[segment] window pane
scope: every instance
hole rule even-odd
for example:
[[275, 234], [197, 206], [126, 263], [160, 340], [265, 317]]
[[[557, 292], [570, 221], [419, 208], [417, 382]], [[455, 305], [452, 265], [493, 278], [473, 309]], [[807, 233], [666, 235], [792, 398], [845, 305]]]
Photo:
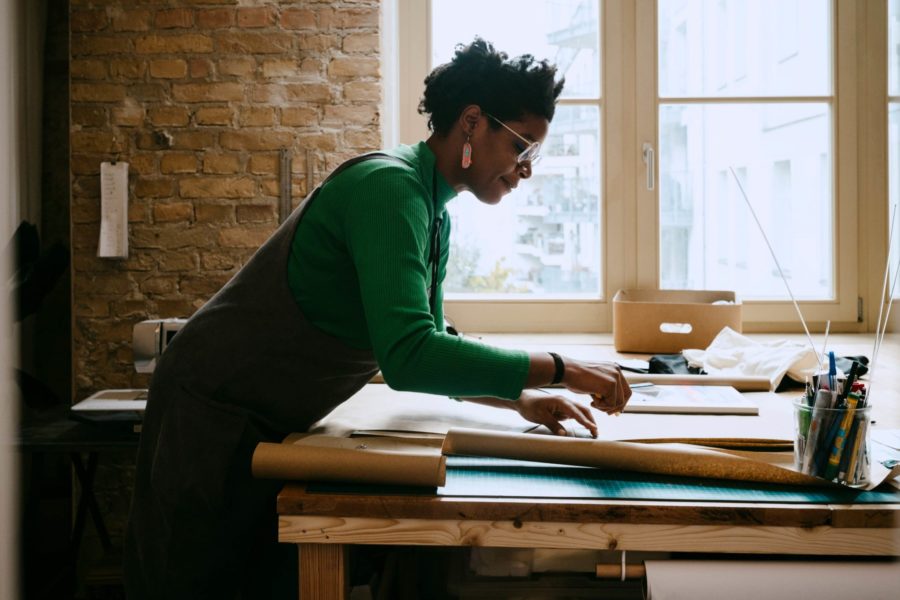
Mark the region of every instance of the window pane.
[[473, 295], [479, 298], [498, 295], [504, 298], [595, 297], [600, 296], [600, 224], [599, 220], [600, 160], [600, 106], [599, 0], [432, 0], [432, 66], [451, 60], [456, 44], [470, 42], [477, 34], [512, 56], [528, 53], [554, 62], [566, 79], [562, 98], [592, 100], [589, 104], [559, 105], [533, 176], [496, 206], [486, 206], [466, 192], [448, 204], [452, 221], [450, 262], [444, 288], [449, 298]]
[[660, 110], [660, 287], [669, 288], [736, 290], [744, 299], [785, 299], [790, 298], [772, 257], [729, 168], [735, 169], [780, 263], [794, 295], [799, 299], [832, 299], [834, 295], [833, 201], [830, 108], [826, 103], [748, 104], [663, 105]]
[[[900, 103], [892, 101], [889, 105], [889, 205], [889, 217], [894, 219], [891, 253], [892, 261], [891, 274], [897, 274], [900, 263]], [[900, 298], [900, 284], [891, 283], [895, 298]]]
[[598, 98], [600, 91], [599, 30], [599, 2], [580, 0], [432, 0], [432, 66], [446, 62], [450, 59], [457, 44], [470, 42], [477, 34], [511, 56], [527, 54], [553, 62], [566, 77], [566, 85], [561, 96], [565, 98]]
[[900, 95], [900, 0], [889, 0], [888, 5], [888, 27], [889, 39], [888, 43], [889, 61], [889, 94], [893, 96]]
[[559, 296], [572, 297], [581, 296], [598, 297], [600, 290], [599, 176], [600, 170], [599, 111], [596, 106], [567, 106], [558, 107], [542, 150], [542, 159], [535, 167], [533, 176], [495, 206], [485, 205], [466, 192], [448, 204], [452, 222], [450, 262], [444, 286], [446, 293], [535, 297]]
[[664, 97], [831, 95], [831, 6], [829, 0], [659, 0], [658, 18], [659, 36], [659, 95]]

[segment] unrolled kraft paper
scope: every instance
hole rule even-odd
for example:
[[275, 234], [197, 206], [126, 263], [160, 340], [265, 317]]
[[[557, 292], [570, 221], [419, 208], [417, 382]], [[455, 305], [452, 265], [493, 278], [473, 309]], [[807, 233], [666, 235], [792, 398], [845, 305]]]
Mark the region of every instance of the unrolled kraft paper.
[[282, 444], [260, 443], [253, 454], [252, 471], [256, 478], [265, 478], [310, 481], [329, 481], [438, 487], [444, 485], [446, 476], [446, 458], [440, 454], [440, 441], [413, 440], [390, 438], [344, 438], [322, 435], [291, 434]]
[[870, 600], [895, 600], [900, 589], [900, 565], [894, 561], [758, 561], [714, 560], [704, 561], [674, 560], [649, 561], [645, 562], [646, 572], [645, 599], [650, 600], [720, 600], [725, 597], [731, 600], [796, 600], [800, 599], [831, 600], [863, 599]]
[[[824, 480], [797, 472], [792, 467], [792, 456], [787, 453], [744, 452], [719, 450], [682, 444], [647, 444], [479, 430], [459, 428], [450, 430], [445, 439], [443, 449], [444, 454], [493, 457], [603, 468], [670, 475], [798, 485], [829, 485]], [[884, 480], [887, 469], [878, 482]]]

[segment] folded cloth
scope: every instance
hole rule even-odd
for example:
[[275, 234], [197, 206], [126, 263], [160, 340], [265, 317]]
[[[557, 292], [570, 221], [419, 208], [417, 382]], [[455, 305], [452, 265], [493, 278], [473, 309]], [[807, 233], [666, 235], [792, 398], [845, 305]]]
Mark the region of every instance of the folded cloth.
[[799, 382], [804, 382], [815, 373], [818, 367], [817, 353], [809, 346], [786, 340], [763, 343], [754, 341], [736, 332], [728, 327], [724, 327], [719, 333], [706, 350], [692, 349], [684, 349], [683, 354], [690, 366], [702, 368], [708, 375], [719, 376], [766, 376], [771, 382], [771, 391], [776, 389], [785, 375]]

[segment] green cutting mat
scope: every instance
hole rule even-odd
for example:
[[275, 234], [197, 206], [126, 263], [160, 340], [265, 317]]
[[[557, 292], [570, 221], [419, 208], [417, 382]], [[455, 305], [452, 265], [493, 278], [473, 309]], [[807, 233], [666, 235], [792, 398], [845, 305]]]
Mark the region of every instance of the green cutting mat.
[[858, 491], [845, 488], [818, 488], [679, 477], [627, 472], [603, 471], [599, 469], [500, 459], [450, 456], [447, 461], [446, 485], [439, 488], [327, 483], [309, 483], [307, 490], [316, 493], [344, 493], [374, 495], [434, 495], [449, 497], [509, 497], [646, 500], [801, 503], [823, 504], [868, 503], [900, 503], [900, 491], [888, 486], [870, 491]]
[[597, 469], [498, 459], [463, 457], [448, 457], [446, 486], [437, 489], [437, 494], [443, 496], [489, 496], [596, 499], [665, 500], [802, 503], [900, 503], [900, 491], [886, 486], [870, 491], [860, 491], [844, 488], [820, 488], [689, 478], [629, 472], [604, 471]]

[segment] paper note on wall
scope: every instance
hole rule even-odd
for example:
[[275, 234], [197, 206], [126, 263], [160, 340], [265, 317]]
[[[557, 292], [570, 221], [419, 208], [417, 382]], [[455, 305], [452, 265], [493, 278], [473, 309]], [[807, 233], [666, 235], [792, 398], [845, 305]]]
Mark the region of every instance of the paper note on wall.
[[101, 167], [101, 219], [97, 257], [128, 258], [128, 162], [102, 162]]

